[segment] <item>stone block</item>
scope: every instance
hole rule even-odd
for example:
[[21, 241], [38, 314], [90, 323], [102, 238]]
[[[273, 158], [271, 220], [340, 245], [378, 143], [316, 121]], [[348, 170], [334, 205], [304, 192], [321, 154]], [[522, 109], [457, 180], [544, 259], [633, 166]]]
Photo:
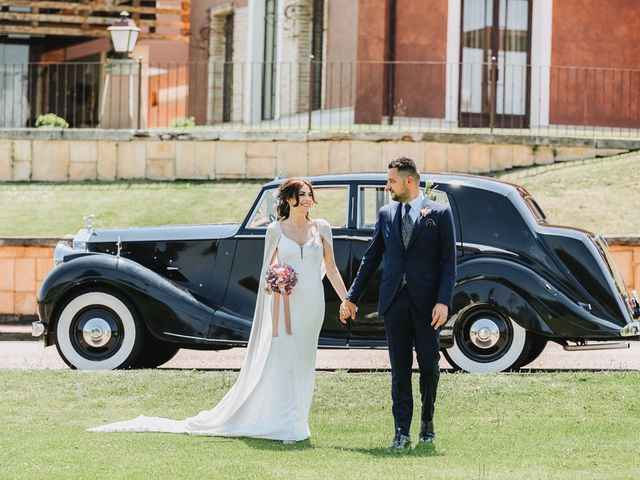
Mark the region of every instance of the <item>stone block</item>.
[[486, 173], [491, 171], [491, 146], [486, 144], [470, 144], [468, 147], [468, 171], [471, 173]]
[[447, 170], [452, 172], [465, 173], [469, 173], [469, 149], [467, 144], [447, 144]]
[[215, 162], [216, 142], [202, 142], [187, 141], [183, 142], [177, 142], [176, 147], [176, 178], [183, 179], [207, 179], [215, 177]]
[[16, 292], [35, 292], [36, 279], [36, 273], [35, 258], [19, 258], [15, 259], [14, 286]]
[[118, 144], [117, 153], [117, 179], [145, 179], [146, 173], [145, 142], [123, 142]]
[[624, 249], [626, 250], [613, 251], [612, 249], [611, 254], [624, 280], [625, 284], [628, 288], [632, 288], [635, 282], [634, 275], [633, 252], [631, 249]]
[[0, 291], [13, 291], [15, 288], [15, 283], [14, 279], [15, 271], [15, 260], [12, 258], [0, 258]]
[[17, 314], [32, 315], [37, 313], [37, 298], [34, 286], [34, 291], [30, 292], [16, 292], [14, 295], [14, 311], [13, 313]]
[[146, 179], [157, 180], [175, 180], [175, 159], [159, 159], [153, 160], [147, 159], [146, 174]]
[[509, 169], [513, 167], [513, 150], [511, 145], [491, 145], [491, 171], [501, 171]]
[[251, 142], [247, 143], [246, 150], [246, 157], [259, 157], [263, 158], [268, 157], [277, 157], [277, 142], [269, 141], [260, 141], [258, 142]]
[[447, 154], [447, 144], [443, 143], [428, 142], [424, 144], [425, 155], [424, 170], [426, 173], [437, 172], [443, 172], [448, 171], [447, 162], [448, 155]]
[[0, 291], [0, 314], [14, 314], [15, 307], [14, 304], [14, 293], [6, 291]]
[[277, 161], [276, 157], [260, 157], [254, 156], [252, 157], [247, 157], [246, 162], [246, 174], [247, 178], [268, 179], [273, 179], [277, 174]]
[[13, 158], [14, 162], [32, 162], [32, 142], [29, 140], [13, 140]]
[[0, 247], [0, 258], [20, 258], [25, 257], [26, 247]]
[[350, 172], [369, 172], [378, 173], [387, 171], [386, 165], [389, 162], [384, 162], [385, 164], [383, 168], [382, 145], [377, 142], [354, 141], [351, 142], [350, 161]]
[[547, 146], [537, 146], [533, 148], [534, 164], [541, 165], [552, 164], [554, 161], [554, 153], [552, 148]]
[[627, 151], [629, 150], [617, 149], [597, 148], [595, 151], [595, 155], [598, 157], [605, 157], [618, 155], [629, 152]]
[[278, 176], [283, 178], [288, 177], [305, 177], [308, 173], [308, 165], [307, 146], [306, 142], [279, 142], [277, 146], [277, 172]]
[[96, 180], [97, 176], [97, 163], [79, 162], [71, 162], [69, 168], [69, 180], [74, 181], [81, 181]]
[[346, 141], [342, 142], [338, 141], [329, 143], [329, 174], [349, 173], [351, 160], [350, 155], [350, 142]]
[[53, 262], [51, 258], [36, 258], [36, 282], [39, 282], [45, 279], [48, 274], [53, 268]]
[[532, 147], [527, 145], [513, 145], [512, 148], [513, 163], [513, 167], [518, 167], [529, 166], [533, 165], [534, 161], [534, 157]]
[[13, 178], [13, 163], [9, 155], [0, 157], [0, 181], [11, 181]]
[[386, 173], [388, 164], [392, 159], [403, 156], [410, 158], [414, 161], [419, 171], [421, 172], [425, 171], [425, 151], [423, 142], [401, 141], [403, 142], [382, 142], [382, 155], [380, 169], [379, 171]]
[[215, 160], [215, 178], [241, 178], [246, 176], [246, 150], [245, 143], [239, 142], [222, 141], [216, 143]]
[[12, 140], [0, 140], [0, 165], [5, 164], [5, 163], [10, 164], [13, 162], [12, 145]]
[[167, 140], [162, 140], [158, 141], [146, 141], [146, 156], [147, 160], [170, 159], [175, 159], [175, 142]]
[[97, 142], [83, 142], [75, 141], [69, 143], [69, 155], [71, 163], [77, 162], [78, 163], [97, 163], [98, 155], [98, 146]]
[[64, 181], [68, 180], [69, 174], [69, 149], [68, 142], [64, 141], [50, 140], [44, 140], [42, 141], [33, 141], [32, 180], [39, 181]]
[[309, 158], [308, 163], [309, 175], [323, 175], [329, 173], [329, 157], [330, 159], [329, 150], [330, 144], [327, 142], [308, 142], [308, 154]]
[[570, 147], [555, 147], [555, 161], [568, 161], [573, 160], [595, 158], [596, 154], [596, 150], [592, 147], [588, 148]]
[[31, 170], [32, 166], [31, 162], [23, 161], [18, 162], [14, 162], [13, 167], [13, 181], [31, 181]]
[[97, 162], [97, 176], [98, 180], [107, 181], [114, 181], [117, 176], [117, 155], [118, 143], [111, 141], [101, 141], [98, 143]]

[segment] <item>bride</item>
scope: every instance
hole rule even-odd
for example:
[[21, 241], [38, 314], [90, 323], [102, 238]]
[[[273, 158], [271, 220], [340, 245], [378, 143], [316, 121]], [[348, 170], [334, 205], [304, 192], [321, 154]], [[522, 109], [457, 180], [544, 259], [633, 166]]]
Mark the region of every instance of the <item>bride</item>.
[[[346, 298], [347, 291], [335, 262], [330, 225], [325, 220], [309, 218], [310, 207], [316, 203], [312, 186], [309, 182], [301, 179], [288, 179], [278, 189], [278, 220], [269, 225], [266, 231], [264, 258], [252, 328], [244, 361], [236, 382], [215, 407], [183, 420], [176, 420], [142, 415], [133, 419], [92, 428], [88, 431], [119, 431], [185, 433], [199, 435], [256, 437], [292, 443], [309, 438], [308, 418], [313, 394], [317, 342], [324, 317], [325, 305], [322, 279], [324, 269], [333, 287], [341, 299]], [[289, 298], [290, 323], [285, 321], [286, 304], [275, 307], [274, 301], [283, 302], [277, 295], [265, 295], [265, 272], [273, 263], [286, 263], [294, 269], [298, 277], [298, 282]], [[350, 312], [341, 312], [341, 317], [347, 318]], [[273, 321], [272, 312], [277, 314], [277, 320]]]

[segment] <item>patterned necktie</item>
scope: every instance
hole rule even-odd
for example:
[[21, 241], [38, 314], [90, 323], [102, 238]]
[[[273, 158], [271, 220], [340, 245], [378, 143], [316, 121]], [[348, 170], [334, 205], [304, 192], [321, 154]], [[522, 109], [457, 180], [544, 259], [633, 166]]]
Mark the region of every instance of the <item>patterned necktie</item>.
[[402, 218], [402, 238], [405, 249], [407, 248], [410, 240], [413, 228], [413, 222], [410, 213], [411, 209], [411, 205], [407, 203], [404, 206], [404, 214]]

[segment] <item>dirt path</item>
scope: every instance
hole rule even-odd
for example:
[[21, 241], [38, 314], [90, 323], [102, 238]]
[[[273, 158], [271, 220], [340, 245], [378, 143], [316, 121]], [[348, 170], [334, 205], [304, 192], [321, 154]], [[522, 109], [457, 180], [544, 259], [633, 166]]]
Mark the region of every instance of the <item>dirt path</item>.
[[[553, 369], [640, 370], [640, 342], [631, 342], [631, 348], [623, 350], [611, 350], [580, 352], [567, 352], [555, 344], [550, 344], [536, 361], [527, 367], [533, 369]], [[0, 342], [0, 369], [62, 369], [67, 368], [59, 356], [55, 347], [43, 348], [41, 342], [26, 341]], [[386, 350], [319, 350], [317, 369], [389, 369], [389, 362]], [[240, 368], [246, 349], [233, 349], [221, 352], [186, 350], [182, 350], [169, 362], [160, 368], [195, 369], [236, 369]], [[441, 363], [441, 368], [449, 368], [449, 365], [443, 357]]]

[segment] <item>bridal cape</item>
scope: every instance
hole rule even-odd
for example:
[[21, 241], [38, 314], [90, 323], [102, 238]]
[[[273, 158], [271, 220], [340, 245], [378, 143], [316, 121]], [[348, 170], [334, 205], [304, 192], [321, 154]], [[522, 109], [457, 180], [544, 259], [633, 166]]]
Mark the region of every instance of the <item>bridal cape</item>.
[[[324, 220], [318, 219], [316, 233], [303, 247], [284, 235], [279, 222], [272, 222], [266, 230], [265, 247], [253, 323], [243, 364], [236, 382], [215, 407], [183, 420], [178, 420], [141, 415], [131, 420], [113, 423], [88, 429], [93, 432], [159, 432], [222, 436], [242, 436], [282, 440], [302, 440], [309, 437], [308, 418], [313, 392], [318, 336], [324, 319], [323, 260], [323, 239], [332, 247], [331, 226]], [[298, 283], [290, 297], [292, 335], [286, 335], [283, 308], [279, 309], [279, 337], [272, 337], [273, 296], [264, 292], [266, 271], [277, 249], [278, 263], [289, 263], [298, 274]]]

